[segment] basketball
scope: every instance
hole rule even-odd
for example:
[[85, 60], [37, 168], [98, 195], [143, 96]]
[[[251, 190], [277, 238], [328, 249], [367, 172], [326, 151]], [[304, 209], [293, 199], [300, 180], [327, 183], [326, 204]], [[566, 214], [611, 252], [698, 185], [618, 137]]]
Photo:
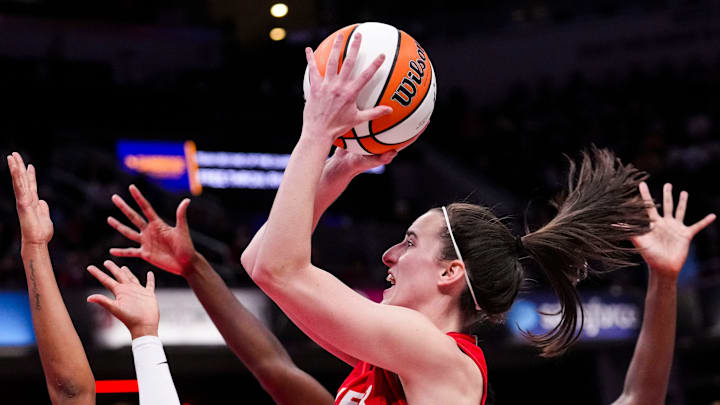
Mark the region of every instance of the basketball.
[[[385, 54], [386, 58], [380, 68], [360, 93], [357, 100], [358, 108], [362, 110], [382, 105], [389, 106], [393, 109], [392, 113], [369, 122], [356, 126], [335, 141], [335, 145], [346, 149], [351, 152], [367, 155], [380, 154], [392, 150], [399, 150], [415, 141], [428, 125], [435, 104], [436, 92], [436, 79], [434, 69], [426, 52], [410, 35], [390, 25], [380, 23], [371, 22], [350, 25], [337, 31], [322, 41], [314, 53], [315, 58], [320, 74], [324, 76], [332, 45], [337, 35], [342, 34], [344, 39], [343, 50], [340, 57], [340, 66], [356, 33], [363, 35], [356, 65], [352, 72], [353, 78], [361, 72], [380, 54]], [[306, 98], [311, 85], [308, 70], [306, 68], [303, 87]]]

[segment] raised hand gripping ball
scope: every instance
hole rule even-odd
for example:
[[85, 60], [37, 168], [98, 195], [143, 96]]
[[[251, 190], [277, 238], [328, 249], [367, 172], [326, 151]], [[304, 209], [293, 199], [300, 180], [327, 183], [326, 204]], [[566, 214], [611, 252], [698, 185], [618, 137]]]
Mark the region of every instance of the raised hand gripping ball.
[[[364, 70], [379, 54], [384, 53], [386, 58], [382, 65], [358, 96], [357, 102], [358, 108], [362, 110], [385, 104], [393, 108], [393, 113], [355, 127], [335, 141], [335, 145], [346, 149], [350, 152], [368, 155], [381, 154], [390, 150], [399, 150], [415, 141], [427, 126], [434, 107], [437, 86], [434, 69], [426, 52], [410, 35], [387, 24], [370, 22], [350, 25], [339, 30], [328, 37], [319, 45], [314, 54], [320, 74], [324, 76], [327, 63], [335, 36], [342, 32], [344, 39], [343, 50], [340, 56], [340, 67], [355, 33], [362, 33], [362, 41], [357, 62], [352, 73], [352, 78]], [[307, 68], [303, 86], [306, 97], [311, 85]]]

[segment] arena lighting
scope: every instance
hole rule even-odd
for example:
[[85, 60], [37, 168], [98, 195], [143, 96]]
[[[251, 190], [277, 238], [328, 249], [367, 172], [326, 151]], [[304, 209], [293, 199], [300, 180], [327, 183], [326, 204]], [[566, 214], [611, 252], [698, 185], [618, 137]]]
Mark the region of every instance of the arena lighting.
[[[158, 182], [165, 188], [172, 191], [183, 192], [191, 191], [194, 195], [198, 195], [204, 187], [223, 189], [248, 189], [271, 190], [279, 187], [286, 166], [289, 160], [290, 154], [259, 153], [197, 150], [193, 141], [156, 141], [118, 140], [117, 145], [117, 158], [124, 170], [136, 174], [143, 174]], [[379, 174], [384, 172], [386, 166], [382, 165], [367, 171], [368, 173]], [[0, 327], [0, 346], [2, 346], [3, 329]], [[27, 297], [20, 299], [27, 307]], [[2, 294], [0, 294], [0, 309], [2, 306]], [[28, 306], [26, 318], [30, 319]], [[30, 321], [29, 324], [29, 330], [33, 329]]]
[[274, 41], [280, 41], [286, 38], [286, 32], [285, 28], [277, 27], [272, 29], [269, 33], [270, 38]]
[[288, 11], [288, 7], [286, 4], [282, 3], [277, 3], [270, 7], [270, 12], [272, 16], [277, 18], [281, 18], [287, 15]]
[[[629, 340], [636, 337], [642, 320], [642, 312], [634, 297], [622, 295], [617, 296], [599, 293], [593, 293], [582, 296], [582, 304], [584, 308], [584, 327], [579, 337], [580, 341], [616, 341]], [[536, 335], [547, 333], [557, 326], [560, 320], [560, 305], [555, 297], [546, 292], [537, 292], [526, 295], [523, 299], [516, 300], [509, 312], [506, 325], [519, 341], [528, 342], [522, 338], [524, 330]]]

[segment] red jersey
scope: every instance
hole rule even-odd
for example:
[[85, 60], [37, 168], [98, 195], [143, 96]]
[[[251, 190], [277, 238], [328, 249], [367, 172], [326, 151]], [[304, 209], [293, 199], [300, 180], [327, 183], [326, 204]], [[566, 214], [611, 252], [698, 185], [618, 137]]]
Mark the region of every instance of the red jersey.
[[[351, 373], [345, 380], [339, 389], [335, 401], [335, 405], [407, 405], [407, 401], [398, 375], [365, 362], [360, 361], [355, 367]], [[475, 338], [465, 334], [451, 332], [447, 334], [456, 341], [459, 348], [475, 362], [480, 370], [483, 380], [483, 391], [480, 405], [484, 405], [487, 392], [487, 368], [483, 352], [476, 344]]]

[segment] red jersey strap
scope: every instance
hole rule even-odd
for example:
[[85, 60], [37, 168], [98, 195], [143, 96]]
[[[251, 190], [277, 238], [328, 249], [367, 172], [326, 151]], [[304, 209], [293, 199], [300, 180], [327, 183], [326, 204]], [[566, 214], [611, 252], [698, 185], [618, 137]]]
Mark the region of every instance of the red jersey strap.
[[488, 379], [487, 376], [487, 366], [482, 349], [478, 346], [476, 337], [465, 334], [453, 332], [446, 333], [455, 340], [459, 348], [474, 361], [480, 370], [483, 380], [483, 391], [480, 405], [484, 405], [486, 400], [487, 394]]

